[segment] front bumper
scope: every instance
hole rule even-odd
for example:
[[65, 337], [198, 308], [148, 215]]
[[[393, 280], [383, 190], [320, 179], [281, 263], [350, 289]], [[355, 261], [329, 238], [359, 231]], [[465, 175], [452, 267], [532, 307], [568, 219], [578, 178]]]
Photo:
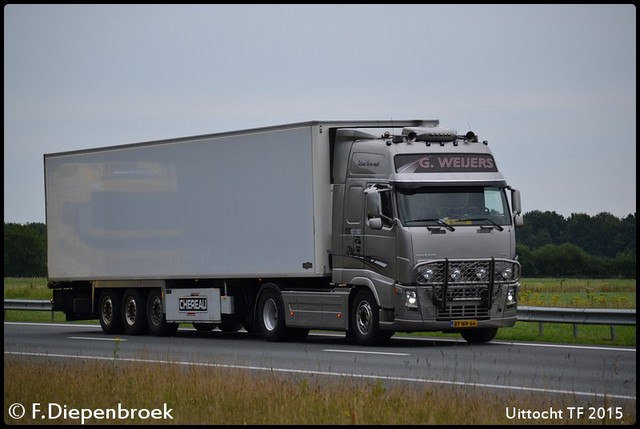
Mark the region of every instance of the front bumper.
[[[445, 331], [456, 332], [461, 329], [472, 328], [490, 328], [511, 327], [515, 325], [517, 318], [517, 298], [519, 283], [511, 283], [492, 287], [491, 293], [492, 298], [488, 301], [486, 293], [474, 286], [479, 291], [476, 298], [472, 298], [461, 289], [465, 286], [457, 286], [449, 289], [455, 298], [446, 300], [443, 304], [437, 287], [429, 286], [412, 286], [396, 285], [393, 290], [394, 298], [394, 309], [380, 309], [380, 325], [381, 329], [406, 332], [431, 331]], [[410, 295], [412, 303], [408, 303]], [[455, 326], [459, 324], [464, 327]]]

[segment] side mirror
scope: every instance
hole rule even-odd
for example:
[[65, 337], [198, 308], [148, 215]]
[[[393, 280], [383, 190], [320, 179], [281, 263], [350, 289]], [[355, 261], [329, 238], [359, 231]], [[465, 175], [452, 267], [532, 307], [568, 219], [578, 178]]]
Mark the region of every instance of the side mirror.
[[518, 213], [519, 214], [514, 215], [514, 226], [518, 227], [523, 225], [524, 223], [522, 214]]
[[380, 194], [378, 190], [374, 188], [368, 188], [365, 192], [366, 198], [367, 220], [369, 228], [374, 230], [378, 230], [382, 229], [383, 224], [381, 216], [381, 199]]
[[520, 191], [516, 189], [512, 189], [511, 191], [512, 209], [513, 213], [516, 214], [520, 214], [522, 213], [521, 200]]
[[379, 218], [381, 213], [381, 198], [377, 189], [370, 188], [365, 191], [366, 195], [366, 200], [367, 216], [369, 219], [374, 218]]
[[383, 226], [382, 218], [380, 217], [374, 217], [376, 218], [372, 218], [368, 219], [368, 225], [370, 229], [375, 230], [381, 230]]

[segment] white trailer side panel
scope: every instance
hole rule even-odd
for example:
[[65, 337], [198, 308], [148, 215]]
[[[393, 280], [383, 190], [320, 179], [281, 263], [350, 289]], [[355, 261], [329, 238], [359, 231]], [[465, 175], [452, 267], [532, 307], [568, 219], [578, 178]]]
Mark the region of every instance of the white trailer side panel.
[[[330, 220], [329, 152], [328, 143], [316, 135], [317, 127], [300, 127], [166, 141], [59, 154], [45, 155], [45, 180], [48, 239], [48, 267], [50, 280], [236, 277], [320, 275], [328, 269], [327, 254], [330, 247]], [[314, 237], [314, 222], [318, 222], [318, 235]]]

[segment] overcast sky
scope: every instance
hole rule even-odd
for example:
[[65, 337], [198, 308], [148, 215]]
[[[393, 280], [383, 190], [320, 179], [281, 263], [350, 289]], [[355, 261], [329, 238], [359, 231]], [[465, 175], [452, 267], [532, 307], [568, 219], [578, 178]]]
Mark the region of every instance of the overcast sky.
[[20, 223], [45, 222], [43, 154], [315, 120], [368, 120], [439, 119], [441, 124], [463, 133], [471, 129], [493, 149], [496, 162], [510, 184], [521, 191], [524, 211], [553, 211], [568, 218], [573, 212], [594, 215], [606, 211], [620, 218], [636, 212], [636, 8], [632, 5], [264, 5], [9, 5], [4, 7], [4, 221]]

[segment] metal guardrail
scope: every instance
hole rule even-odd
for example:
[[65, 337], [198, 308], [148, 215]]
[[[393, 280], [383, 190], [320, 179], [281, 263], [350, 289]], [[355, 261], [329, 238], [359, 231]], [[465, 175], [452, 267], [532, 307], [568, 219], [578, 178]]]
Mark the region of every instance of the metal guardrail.
[[601, 325], [636, 325], [636, 309], [602, 309], [580, 308], [544, 307], [531, 307], [523, 306], [518, 308], [517, 321], [536, 322], [561, 323]]
[[53, 304], [51, 300], [38, 300], [16, 299], [4, 299], [4, 306], [3, 319], [6, 315], [6, 310], [28, 310], [47, 311], [51, 311], [51, 320], [54, 320], [55, 313], [53, 310]]
[[4, 310], [31, 310], [52, 311], [53, 305], [51, 300], [37, 300], [15, 299], [4, 299]]
[[544, 323], [558, 323], [573, 324], [573, 334], [574, 338], [578, 336], [578, 325], [610, 325], [610, 330], [611, 340], [616, 340], [615, 326], [623, 326], [636, 325], [636, 309], [602, 309], [580, 308], [544, 307], [536, 307], [518, 306], [517, 321], [534, 322], [539, 322], [539, 334], [541, 337], [544, 333]]

